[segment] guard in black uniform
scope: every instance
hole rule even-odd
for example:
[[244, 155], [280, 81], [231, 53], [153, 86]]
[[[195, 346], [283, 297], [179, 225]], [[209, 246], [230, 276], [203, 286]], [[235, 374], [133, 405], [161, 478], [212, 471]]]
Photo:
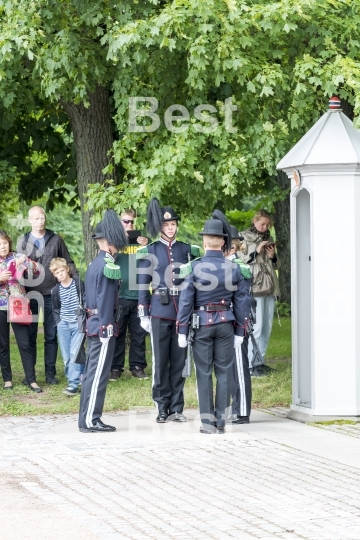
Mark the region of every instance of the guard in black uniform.
[[[231, 396], [232, 400], [231, 405], [232, 413], [228, 420], [233, 424], [242, 424], [249, 423], [249, 419], [251, 410], [251, 400], [252, 396], [251, 379], [248, 357], [248, 346], [249, 336], [245, 333], [244, 339], [240, 347], [235, 347], [233, 354], [233, 374], [231, 388]], [[228, 254], [226, 258], [238, 264], [246, 284], [248, 292], [248, 300], [247, 317], [249, 316], [251, 307], [252, 300], [251, 291], [252, 275], [250, 266], [244, 263], [237, 258], [236, 250], [233, 247], [233, 241], [243, 239], [239, 235], [238, 231], [235, 226], [230, 226], [231, 232], [232, 242], [230, 254]]]
[[[183, 413], [184, 401], [183, 388], [185, 379], [181, 376], [185, 363], [186, 351], [178, 346], [176, 323], [180, 292], [179, 288], [183, 280], [179, 278], [179, 269], [180, 265], [189, 261], [195, 256], [199, 255], [199, 248], [176, 240], [177, 227], [180, 218], [171, 206], [161, 207], [157, 199], [152, 199], [148, 207], [147, 220], [147, 230], [152, 238], [161, 232], [160, 239], [138, 250], [137, 255], [139, 262], [138, 270], [139, 274], [139, 298], [138, 313], [141, 320], [141, 326], [151, 334], [151, 338], [153, 358], [153, 376], [152, 397], [158, 409], [157, 423], [165, 423], [168, 417], [177, 422], [183, 422], [187, 420]], [[151, 283], [152, 294], [148, 291]]]
[[95, 234], [91, 237], [97, 241], [100, 251], [88, 268], [85, 275], [86, 306], [87, 318], [86, 332], [87, 336], [87, 359], [83, 376], [79, 416], [79, 431], [84, 432], [108, 432], [115, 431], [115, 427], [104, 424], [101, 419], [112, 360], [117, 332], [116, 311], [119, 281], [121, 274], [120, 267], [114, 264], [114, 254], [127, 245], [127, 237], [116, 213], [112, 210], [106, 210], [103, 221], [96, 226]]
[[[242, 276], [239, 265], [224, 258], [222, 248], [226, 241], [226, 248], [230, 249], [231, 237], [230, 227], [221, 211], [215, 211], [212, 219], [205, 222], [204, 231], [198, 234], [203, 235], [203, 242], [206, 252], [203, 257], [187, 265], [188, 270], [182, 269], [183, 273], [189, 273], [185, 280], [180, 300], [178, 318], [179, 346], [186, 348], [190, 318], [195, 319], [193, 326], [195, 334], [192, 347], [196, 369], [200, 414], [202, 422], [200, 432], [208, 434], [215, 433], [224, 433], [230, 398], [234, 346], [239, 347], [243, 340], [248, 301], [248, 288]], [[217, 379], [215, 404], [214, 405], [212, 374], [213, 368]]]

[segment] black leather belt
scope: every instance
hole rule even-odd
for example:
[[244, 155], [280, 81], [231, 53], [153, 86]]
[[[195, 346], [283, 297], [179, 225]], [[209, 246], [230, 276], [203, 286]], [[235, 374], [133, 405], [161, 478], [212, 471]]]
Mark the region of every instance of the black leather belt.
[[217, 305], [207, 304], [209, 305], [199, 306], [195, 307], [195, 311], [199, 311], [214, 312], [226, 311], [230, 309], [230, 306], [224, 305]]
[[94, 315], [98, 314], [98, 310], [96, 309], [87, 309], [86, 312], [87, 319], [88, 318]]
[[[178, 287], [173, 287], [168, 289], [169, 296], [179, 296], [179, 292], [180, 292]], [[160, 293], [158, 289], [156, 289], [152, 291], [152, 294], [159, 295]]]

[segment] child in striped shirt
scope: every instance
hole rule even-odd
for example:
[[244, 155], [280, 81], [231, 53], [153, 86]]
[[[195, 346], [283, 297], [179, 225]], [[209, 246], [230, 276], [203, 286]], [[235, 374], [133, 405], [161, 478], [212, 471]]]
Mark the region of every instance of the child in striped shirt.
[[84, 366], [75, 362], [77, 356], [84, 339], [84, 334], [79, 332], [76, 311], [79, 304], [79, 297], [81, 291], [81, 297], [84, 298], [84, 285], [79, 278], [73, 279], [71, 276], [71, 271], [65, 259], [57, 257], [52, 260], [50, 264], [50, 270], [59, 282], [51, 291], [53, 315], [57, 330], [58, 340], [64, 364], [65, 374], [68, 381], [68, 386], [62, 393], [69, 395], [75, 395], [78, 391]]

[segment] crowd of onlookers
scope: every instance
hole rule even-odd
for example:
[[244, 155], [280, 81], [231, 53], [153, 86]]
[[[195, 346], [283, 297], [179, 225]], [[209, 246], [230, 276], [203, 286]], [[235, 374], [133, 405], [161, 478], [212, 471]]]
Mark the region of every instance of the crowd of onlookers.
[[[74, 361], [84, 336], [79, 331], [76, 309], [85, 295], [84, 286], [78, 275], [75, 265], [61, 236], [46, 228], [46, 214], [40, 206], [31, 207], [27, 216], [32, 229], [19, 238], [15, 249], [6, 231], [0, 229], [0, 362], [4, 390], [11, 390], [13, 386], [10, 353], [9, 329], [11, 324], [20, 354], [25, 376], [22, 383], [35, 393], [43, 392], [36, 381], [38, 315], [41, 309], [43, 313], [44, 339], [44, 366], [46, 383], [53, 385], [59, 384], [56, 375], [56, 361], [59, 343], [67, 380], [66, 395], [73, 395], [78, 393], [84, 365]], [[130, 257], [134, 256], [139, 247], [148, 245], [149, 240], [138, 231], [134, 231], [135, 212], [129, 209], [121, 214], [120, 219], [128, 237], [129, 245], [117, 255], [116, 263], [121, 267], [121, 282], [118, 301], [121, 308], [121, 316], [119, 320], [119, 330], [109, 379], [114, 382], [120, 378], [125, 366], [126, 339], [129, 335], [129, 367], [134, 377], [141, 379], [148, 379], [146, 372], [145, 340], [147, 332], [141, 327], [138, 315], [138, 290], [134, 290], [129, 283], [131, 270]], [[274, 244], [270, 237], [271, 216], [263, 210], [255, 214], [251, 227], [238, 238], [234, 236], [231, 247], [232, 253], [254, 268], [265, 266], [272, 279], [272, 290], [253, 290], [257, 302], [257, 321], [254, 331], [261, 353], [265, 357], [272, 326], [275, 300], [279, 293], [276, 271], [279, 265]], [[10, 312], [13, 308], [12, 298], [22, 299], [22, 310], [28, 301], [32, 316], [32, 321], [29, 325], [12, 318]], [[253, 345], [249, 341], [249, 357], [251, 362]]]
[[[13, 247], [12, 240], [4, 230], [0, 230], [0, 362], [4, 390], [11, 390], [13, 386], [10, 358], [10, 345], [9, 332], [11, 324], [20, 354], [25, 376], [22, 383], [38, 394], [43, 391], [36, 382], [35, 368], [37, 359], [38, 316], [41, 308], [43, 313], [44, 341], [44, 363], [46, 384], [55, 385], [59, 383], [56, 374], [56, 361], [59, 343], [68, 385], [64, 392], [67, 396], [77, 394], [80, 384], [84, 365], [74, 362], [83, 335], [79, 332], [76, 311], [80, 299], [85, 297], [84, 285], [79, 277], [74, 263], [62, 238], [46, 227], [46, 215], [41, 207], [36, 206], [29, 209], [28, 219], [32, 230], [18, 238], [16, 250]], [[130, 369], [134, 377], [141, 379], [148, 379], [146, 373], [145, 342], [146, 332], [141, 328], [137, 314], [137, 292], [129, 289], [129, 255], [135, 254], [137, 247], [148, 244], [148, 239], [135, 232], [129, 239], [129, 246], [118, 255], [122, 270], [122, 276], [119, 297], [122, 312], [110, 380], [117, 380], [124, 370], [127, 331], [130, 336]], [[17, 319], [13, 321], [10, 314], [10, 298], [23, 299], [21, 306], [24, 310], [24, 301], [28, 302], [32, 315], [32, 323], [25, 324]], [[120, 218], [126, 232], [134, 230], [135, 211], [127, 210]]]

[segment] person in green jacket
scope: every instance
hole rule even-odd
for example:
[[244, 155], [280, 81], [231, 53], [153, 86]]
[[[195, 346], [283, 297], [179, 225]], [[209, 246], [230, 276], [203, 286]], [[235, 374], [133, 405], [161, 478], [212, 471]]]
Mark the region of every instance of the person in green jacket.
[[125, 360], [126, 336], [128, 329], [130, 336], [129, 359], [129, 367], [134, 377], [141, 379], [149, 379], [144, 370], [147, 366], [145, 352], [145, 344], [146, 332], [140, 325], [140, 320], [137, 315], [138, 297], [138, 290], [131, 288], [129, 281], [129, 274], [136, 264], [136, 254], [138, 247], [148, 245], [148, 238], [141, 236], [136, 237], [130, 232], [134, 230], [134, 222], [136, 214], [133, 209], [126, 209], [120, 217], [123, 226], [129, 238], [129, 245], [125, 249], [118, 253], [115, 261], [121, 268], [121, 285], [119, 291], [118, 303], [122, 309], [119, 321], [119, 334], [116, 340], [115, 348], [109, 381], [115, 381], [119, 379], [124, 370]]

